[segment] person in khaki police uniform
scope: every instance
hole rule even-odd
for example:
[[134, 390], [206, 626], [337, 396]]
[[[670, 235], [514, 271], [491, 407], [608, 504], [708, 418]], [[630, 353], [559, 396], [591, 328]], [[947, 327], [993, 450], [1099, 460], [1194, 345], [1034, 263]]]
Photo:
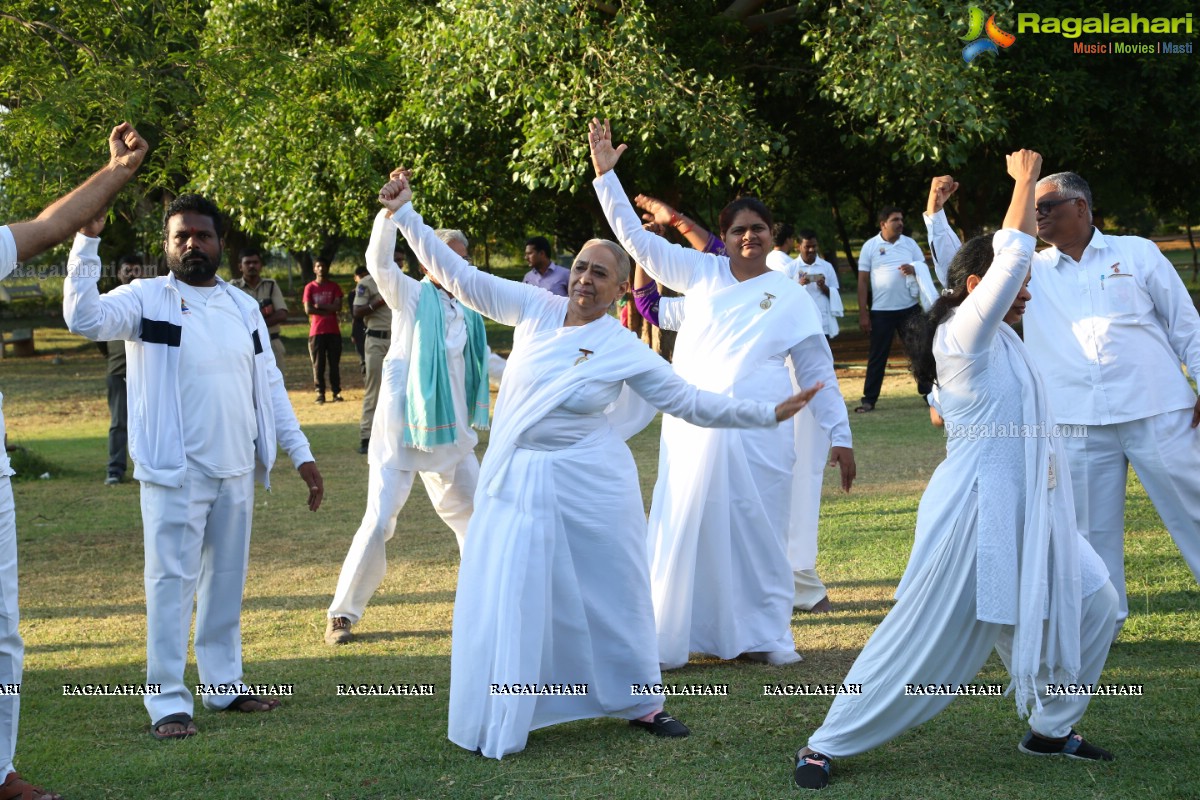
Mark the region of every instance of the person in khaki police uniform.
[[240, 263], [242, 277], [230, 281], [231, 285], [241, 289], [257, 300], [267, 326], [272, 349], [278, 366], [282, 373], [285, 351], [280, 335], [280, 325], [288, 319], [288, 311], [282, 291], [275, 280], [261, 278], [262, 260], [260, 251], [256, 249], [246, 249], [240, 253]]
[[380, 293], [374, 278], [369, 274], [359, 279], [352, 306], [353, 318], [363, 320], [366, 328], [365, 332], [364, 353], [365, 358], [364, 393], [360, 426], [360, 454], [367, 454], [375, 410], [382, 380], [383, 362], [390, 345], [392, 312]]

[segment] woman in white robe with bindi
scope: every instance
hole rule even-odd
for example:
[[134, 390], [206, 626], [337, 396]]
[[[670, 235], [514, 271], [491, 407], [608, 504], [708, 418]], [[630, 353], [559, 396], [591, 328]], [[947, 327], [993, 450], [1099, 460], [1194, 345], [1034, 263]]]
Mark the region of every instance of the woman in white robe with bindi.
[[[794, 586], [788, 551], [795, 451], [792, 423], [758, 430], [699, 429], [682, 418], [663, 419], [659, 469], [649, 521], [652, 587], [661, 665], [668, 670], [686, 665], [692, 651], [729, 659], [743, 655], [778, 666], [800, 661], [791, 629]], [[596, 174], [594, 185], [606, 216], [619, 241], [654, 280], [684, 294], [685, 315], [675, 344], [673, 364], [678, 375], [699, 387], [731, 397], [763, 400], [788, 394], [793, 373], [798, 385], [824, 384], [809, 406], [831, 444], [831, 463], [840, 467], [842, 488], [849, 492], [856, 470], [845, 403], [838, 390], [831, 353], [816, 308], [805, 289], [765, 264], [772, 244], [770, 212], [756, 198], [737, 199], [720, 213], [720, 233], [727, 255], [713, 255], [678, 246], [644, 230], [613, 170], [627, 145], [614, 148], [609, 123], [592, 120], [589, 141]]]
[[663, 695], [638, 691], [661, 683], [645, 546], [645, 518], [635, 464], [625, 441], [653, 417], [653, 406], [697, 424], [773, 428], [805, 406], [821, 384], [779, 403], [725, 398], [690, 385], [607, 312], [629, 287], [629, 258], [614, 241], [592, 240], [579, 251], [571, 270], [567, 297], [478, 271], [444, 244], [413, 209], [407, 173], [397, 169], [378, 197], [432, 278], [463, 303], [500, 323], [515, 326], [512, 351], [499, 394], [460, 565], [452, 632], [449, 738], [461, 747], [495, 759], [524, 749], [530, 730], [568, 721], [601, 716], [618, 717], [659, 736], [686, 736], [689, 729], [663, 711]]

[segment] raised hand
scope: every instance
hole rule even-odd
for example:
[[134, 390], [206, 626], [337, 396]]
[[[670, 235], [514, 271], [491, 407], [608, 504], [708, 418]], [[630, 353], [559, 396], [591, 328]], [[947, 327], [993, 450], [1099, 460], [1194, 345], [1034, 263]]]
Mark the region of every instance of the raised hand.
[[1040, 176], [1042, 157], [1039, 153], [1031, 150], [1023, 149], [1006, 156], [1006, 161], [1008, 174], [1015, 180], [1030, 179], [1036, 180]]
[[612, 142], [611, 127], [608, 120], [602, 122], [594, 117], [589, 124], [589, 144], [592, 161], [597, 176], [602, 175], [615, 167], [620, 157], [627, 149], [627, 145], [622, 144], [614, 149]]
[[781, 422], [793, 416], [806, 406], [809, 402], [824, 386], [823, 382], [818, 382], [812, 386], [790, 397], [776, 406], [776, 420]]
[[412, 192], [409, 182], [411, 173], [401, 166], [390, 173], [390, 180], [379, 190], [378, 199], [383, 206], [393, 213], [412, 200]]
[[959, 184], [948, 175], [932, 178], [929, 196], [927, 203], [926, 213], [932, 216], [942, 209], [950, 196], [959, 188]]
[[638, 194], [634, 199], [635, 205], [644, 212], [642, 216], [642, 220], [665, 226], [671, 226], [677, 217], [677, 212], [670, 206], [656, 198], [643, 194]]
[[148, 151], [148, 145], [132, 125], [126, 121], [113, 128], [108, 141], [110, 152], [110, 166], [123, 168], [133, 172], [139, 167]]

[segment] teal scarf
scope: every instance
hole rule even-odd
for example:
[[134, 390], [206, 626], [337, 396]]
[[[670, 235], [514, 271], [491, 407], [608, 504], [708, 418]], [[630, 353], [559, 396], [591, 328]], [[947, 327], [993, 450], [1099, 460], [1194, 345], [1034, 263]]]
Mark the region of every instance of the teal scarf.
[[[405, 426], [403, 445], [428, 452], [435, 446], [455, 443], [457, 423], [450, 384], [445, 343], [444, 310], [436, 288], [427, 277], [421, 283], [421, 293], [418, 301], [406, 388]], [[489, 393], [487, 366], [488, 349], [482, 317], [476, 312], [460, 304], [465, 320], [468, 341], [464, 353], [467, 412], [470, 426], [484, 431], [488, 427]]]

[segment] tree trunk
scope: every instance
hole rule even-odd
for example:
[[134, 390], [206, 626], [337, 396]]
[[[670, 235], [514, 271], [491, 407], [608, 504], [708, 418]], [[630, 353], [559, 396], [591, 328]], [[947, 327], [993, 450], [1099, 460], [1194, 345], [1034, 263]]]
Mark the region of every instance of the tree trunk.
[[1197, 281], [1200, 276], [1200, 261], [1198, 258], [1196, 243], [1193, 235], [1191, 213], [1188, 211], [1185, 218], [1186, 228], [1192, 255], [1193, 267], [1192, 278], [1193, 282]]
[[857, 267], [857, 262], [852, 254], [849, 236], [840, 210], [835, 192], [830, 187], [827, 192], [831, 212], [837, 232], [843, 248], [849, 268], [849, 276], [853, 278]]

